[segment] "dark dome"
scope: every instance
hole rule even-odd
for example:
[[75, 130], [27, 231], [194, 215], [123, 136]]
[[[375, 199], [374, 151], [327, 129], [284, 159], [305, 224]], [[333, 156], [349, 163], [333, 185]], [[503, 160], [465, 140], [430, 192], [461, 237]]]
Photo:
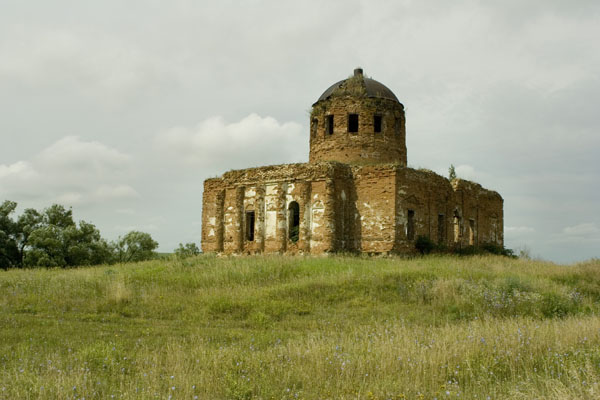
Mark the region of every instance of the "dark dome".
[[328, 99], [333, 94], [335, 90], [339, 88], [349, 79], [360, 76], [364, 81], [367, 97], [380, 98], [399, 102], [399, 101], [393, 92], [383, 84], [371, 78], [364, 77], [362, 68], [356, 68], [354, 71], [354, 76], [352, 77], [338, 82], [329, 87], [319, 98], [317, 102]]

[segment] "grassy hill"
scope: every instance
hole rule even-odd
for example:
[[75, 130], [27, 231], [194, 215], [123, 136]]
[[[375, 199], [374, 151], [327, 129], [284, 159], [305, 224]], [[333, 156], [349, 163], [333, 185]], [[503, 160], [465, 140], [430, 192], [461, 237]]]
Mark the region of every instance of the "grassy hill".
[[222, 258], [201, 256], [184, 260], [159, 260], [141, 263], [70, 270], [33, 270], [0, 272], [0, 399], [52, 398], [63, 399], [147, 398], [200, 399], [467, 399], [600, 398], [600, 260], [569, 266], [499, 257], [360, 258], [339, 256], [323, 258], [283, 257], [250, 257]]

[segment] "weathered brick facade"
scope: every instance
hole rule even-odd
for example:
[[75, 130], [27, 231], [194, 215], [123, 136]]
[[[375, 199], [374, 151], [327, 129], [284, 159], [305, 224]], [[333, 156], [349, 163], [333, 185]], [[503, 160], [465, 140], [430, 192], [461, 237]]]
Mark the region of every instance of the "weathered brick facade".
[[218, 178], [209, 179], [204, 182], [202, 240], [203, 252], [246, 253], [309, 253], [316, 254], [341, 251], [376, 253], [405, 253], [414, 251], [414, 242], [421, 234], [448, 246], [463, 246], [487, 243], [503, 244], [503, 199], [497, 192], [486, 190], [476, 183], [458, 179], [451, 181], [429, 170], [417, 170], [406, 167], [405, 122], [404, 108], [391, 91], [377, 81], [365, 77], [358, 68], [353, 77], [337, 83], [327, 90], [313, 106], [311, 117], [309, 163], [272, 166], [231, 171]]

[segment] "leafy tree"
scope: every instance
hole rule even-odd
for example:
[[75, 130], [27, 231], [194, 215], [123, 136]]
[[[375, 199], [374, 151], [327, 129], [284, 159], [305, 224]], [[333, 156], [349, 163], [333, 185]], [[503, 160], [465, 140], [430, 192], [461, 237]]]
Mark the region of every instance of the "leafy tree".
[[10, 216], [14, 211], [16, 209], [17, 203], [10, 201], [4, 201], [0, 207], [0, 268], [5, 269], [12, 268], [20, 266], [18, 262], [18, 247], [16, 237], [18, 230], [17, 224], [12, 219]]
[[70, 209], [66, 210], [64, 206], [55, 204], [44, 210], [43, 220], [45, 224], [58, 227], [64, 229], [69, 227], [76, 226], [72, 216], [72, 210]]
[[448, 170], [449, 172], [449, 180], [451, 181], [457, 178], [457, 177], [454, 165], [452, 163]]
[[182, 259], [198, 255], [200, 254], [200, 250], [196, 244], [194, 243], [187, 243], [184, 245], [180, 243], [178, 248], [174, 250], [176, 257]]
[[28, 245], [31, 234], [40, 227], [43, 221], [43, 216], [37, 210], [29, 208], [25, 210], [22, 215], [18, 219], [17, 223], [18, 229], [17, 240], [19, 264], [22, 266], [24, 263], [26, 245]]
[[113, 244], [115, 261], [120, 262], [128, 262], [148, 260], [157, 256], [154, 250], [158, 247], [158, 243], [152, 239], [151, 235], [147, 233], [136, 231], [131, 231], [121, 238], [115, 243]]
[[68, 267], [84, 265], [94, 265], [118, 261], [124, 262], [145, 260], [154, 256], [154, 251], [158, 245], [149, 234], [135, 231], [128, 233], [116, 243], [108, 244], [101, 236], [99, 231], [93, 224], [83, 221], [75, 223], [72, 210], [61, 205], [55, 204], [40, 212], [33, 209], [27, 209], [15, 220], [11, 217], [17, 206], [16, 202], [6, 201], [0, 205], [0, 269], [19, 268], [24, 266], [61, 267]]
[[31, 232], [27, 241], [28, 250], [24, 257], [24, 265], [29, 266], [64, 267], [78, 265], [72, 263], [68, 256], [68, 249], [72, 245], [71, 240], [76, 235], [77, 227], [73, 219], [71, 209], [66, 209], [63, 205], [54, 204], [44, 210], [37, 226]]

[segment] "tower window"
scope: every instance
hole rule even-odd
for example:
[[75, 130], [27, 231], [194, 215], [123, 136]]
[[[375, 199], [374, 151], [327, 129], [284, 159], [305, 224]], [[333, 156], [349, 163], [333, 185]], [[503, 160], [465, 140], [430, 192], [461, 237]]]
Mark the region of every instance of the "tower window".
[[400, 118], [396, 118], [395, 121], [395, 127], [394, 125], [395, 133], [396, 135], [400, 135], [401, 129], [401, 120]]
[[382, 116], [380, 115], [374, 115], [373, 125], [374, 127], [374, 131], [375, 133], [379, 133], [382, 132]]
[[289, 239], [294, 243], [299, 240], [299, 236], [300, 214], [299, 205], [295, 200], [289, 204], [288, 210], [289, 214]]
[[348, 132], [353, 133], [354, 133], [358, 132], [359, 122], [359, 118], [358, 114], [349, 114], [348, 119]]
[[415, 235], [415, 223], [414, 218], [415, 214], [414, 210], [408, 210], [407, 215], [407, 229], [406, 233], [408, 241], [409, 240], [413, 240]]
[[326, 130], [327, 134], [332, 135], [334, 131], [334, 116], [332, 115], [327, 115], [326, 118]]
[[255, 212], [253, 211], [247, 211], [246, 214], [246, 234], [245, 236], [247, 241], [254, 241], [255, 221]]

